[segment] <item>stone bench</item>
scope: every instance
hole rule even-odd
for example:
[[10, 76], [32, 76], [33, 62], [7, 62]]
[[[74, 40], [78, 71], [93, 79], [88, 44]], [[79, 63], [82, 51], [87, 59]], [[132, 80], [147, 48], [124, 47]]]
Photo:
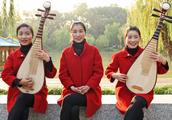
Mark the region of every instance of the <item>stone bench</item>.
[[[172, 95], [155, 95], [155, 97], [151, 105], [148, 110], [145, 111], [145, 115], [144, 120], [172, 120]], [[123, 115], [121, 115], [115, 107], [114, 104], [116, 101], [114, 95], [105, 95], [102, 97], [102, 101], [103, 105], [102, 106], [92, 118], [86, 119], [84, 114], [85, 108], [81, 108], [81, 112], [80, 116], [81, 120], [123, 120]], [[29, 116], [29, 120], [59, 120], [60, 107], [56, 104], [59, 97], [58, 95], [49, 95], [48, 98], [48, 108], [46, 112], [46, 114], [44, 114], [32, 112], [32, 108]], [[0, 120], [7, 120], [7, 113], [8, 115], [6, 108], [6, 99], [7, 99], [5, 95], [0, 95]]]

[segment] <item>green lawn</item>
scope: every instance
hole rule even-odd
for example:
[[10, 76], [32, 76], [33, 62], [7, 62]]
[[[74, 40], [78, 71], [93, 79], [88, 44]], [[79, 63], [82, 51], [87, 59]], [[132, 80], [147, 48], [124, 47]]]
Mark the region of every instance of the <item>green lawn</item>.
[[[102, 57], [104, 69], [106, 69], [107, 65], [111, 62], [111, 57], [114, 52], [115, 51], [101, 51], [100, 53]], [[59, 67], [59, 60], [61, 55], [61, 51], [57, 51], [59, 52], [50, 52], [50, 54], [52, 57], [52, 59], [58, 69]], [[172, 62], [169, 62], [170, 69], [166, 74], [162, 75], [158, 75], [158, 77], [167, 78], [172, 78]]]

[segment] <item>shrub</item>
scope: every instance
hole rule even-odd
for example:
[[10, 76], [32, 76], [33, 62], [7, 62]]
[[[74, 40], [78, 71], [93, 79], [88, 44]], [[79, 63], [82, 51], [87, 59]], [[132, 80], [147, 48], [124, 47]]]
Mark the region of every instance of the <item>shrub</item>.
[[155, 94], [172, 94], [172, 85], [167, 85], [169, 86], [157, 87], [155, 89]]
[[62, 91], [62, 89], [60, 88], [52, 88], [54, 89], [49, 89], [49, 90], [48, 94], [53, 95], [60, 95]]
[[[167, 85], [169, 86], [157, 87], [154, 89], [155, 94], [172, 94], [172, 85]], [[52, 88], [54, 89], [49, 89], [48, 94], [51, 95], [60, 95], [62, 91], [62, 88]], [[102, 89], [102, 94], [105, 95], [114, 95], [115, 93], [115, 91], [111, 89], [107, 89], [106, 87], [106, 89]], [[8, 91], [0, 89], [0, 95], [4, 95], [8, 93], [6, 92]]]
[[0, 89], [0, 95], [4, 95], [8, 93], [6, 92], [8, 91]]

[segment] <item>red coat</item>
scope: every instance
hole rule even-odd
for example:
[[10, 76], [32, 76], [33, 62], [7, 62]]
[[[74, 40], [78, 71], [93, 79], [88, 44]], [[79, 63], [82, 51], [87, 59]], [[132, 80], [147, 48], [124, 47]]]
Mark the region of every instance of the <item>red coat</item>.
[[88, 117], [92, 116], [101, 105], [101, 95], [102, 95], [100, 86], [99, 85], [101, 79], [103, 75], [103, 71], [102, 60], [97, 48], [94, 46], [89, 45], [87, 42], [85, 42], [84, 47], [84, 49], [80, 56], [79, 56], [75, 53], [73, 48], [72, 46], [65, 49], [64, 50], [61, 57], [60, 64], [59, 74], [59, 78], [64, 87], [60, 98], [58, 101], [58, 104], [61, 105], [63, 100], [66, 95], [73, 93], [73, 92], [70, 88], [71, 85], [75, 85], [77, 87], [81, 86], [86, 85], [90, 86], [92, 88], [86, 93], [87, 103], [86, 112], [86, 116]]
[[[16, 101], [16, 100], [21, 93], [18, 89], [17, 87], [12, 87], [13, 80], [16, 79], [16, 76], [19, 68], [23, 61], [25, 57], [25, 55], [19, 50], [21, 49], [17, 49], [16, 51], [9, 55], [4, 66], [4, 69], [2, 73], [2, 77], [3, 81], [7, 83], [9, 86], [7, 102], [7, 107], [8, 111], [10, 111], [15, 103]], [[34, 103], [33, 107], [35, 112], [40, 112], [45, 113], [47, 106], [47, 102], [46, 97], [47, 99], [48, 90], [46, 85], [46, 81], [44, 81], [44, 84], [42, 88], [38, 93], [34, 94]], [[53, 78], [56, 74], [56, 69], [53, 65], [53, 68], [51, 72], [45, 69], [45, 73], [46, 77]]]
[[[113, 55], [112, 60], [112, 61], [108, 66], [105, 73], [109, 79], [111, 79], [112, 73], [117, 72], [119, 70], [120, 73], [127, 74], [128, 71], [131, 66], [140, 54], [142, 53], [143, 49], [141, 48], [139, 48], [138, 52], [133, 56], [130, 55], [126, 50], [122, 50], [117, 53]], [[147, 102], [147, 106], [149, 106], [153, 98], [154, 93], [153, 90], [146, 94], [135, 94], [129, 91], [125, 84], [119, 81], [118, 80], [115, 91], [116, 95], [117, 103], [116, 102], [116, 107], [123, 113], [124, 113], [128, 110], [127, 109], [131, 102], [132, 98], [136, 95], [141, 96], [145, 98]], [[157, 63], [158, 67], [157, 65], [158, 71], [156, 71], [160, 74], [166, 73], [168, 71], [159, 63]]]

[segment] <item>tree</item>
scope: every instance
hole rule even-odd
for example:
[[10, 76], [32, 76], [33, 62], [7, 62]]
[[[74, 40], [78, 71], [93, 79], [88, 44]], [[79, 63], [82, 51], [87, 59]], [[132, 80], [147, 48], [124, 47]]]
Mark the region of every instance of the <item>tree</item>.
[[[153, 17], [151, 17], [153, 7], [154, 8], [161, 9], [160, 6], [161, 0], [136, 0], [136, 3], [134, 7], [130, 10], [128, 19], [128, 23], [132, 24], [130, 25], [135, 25], [139, 27], [141, 31], [142, 35], [142, 46], [145, 46], [151, 38], [153, 34], [158, 23], [158, 19]], [[164, 51], [165, 48], [167, 50], [165, 51], [168, 56], [171, 56], [171, 52], [166, 52], [169, 51], [170, 51], [171, 48], [169, 46], [167, 49], [166, 45], [165, 38], [169, 38], [166, 40], [169, 42], [166, 42], [170, 45], [172, 45], [168, 43], [171, 43], [172, 39], [171, 40], [172, 35], [170, 34], [168, 34], [162, 33], [163, 37], [160, 36], [159, 41], [159, 43], [158, 48], [160, 52]], [[165, 30], [165, 26], [162, 31], [165, 32], [171, 33], [172, 31], [172, 26], [168, 24], [167, 25], [166, 29]], [[168, 14], [172, 13], [172, 12], [170, 9], [167, 14]], [[165, 22], [164, 22], [165, 24], [167, 23]]]
[[7, 37], [8, 35], [8, 22], [7, 9], [6, 11], [7, 7], [6, 2], [7, 4], [6, 0], [3, 0], [3, 5], [2, 9], [3, 13], [2, 14], [2, 33], [0, 34], [4, 37]]
[[0, 32], [1, 36], [6, 37], [10, 36], [8, 35], [13, 36], [15, 32], [15, 30], [16, 22], [15, 17], [19, 18], [19, 16], [15, 16], [14, 1], [15, 0], [10, 0], [9, 11], [8, 15], [7, 12], [7, 0], [3, 0], [2, 11], [0, 21], [1, 26], [0, 27]]
[[170, 37], [168, 33], [169, 33], [167, 26], [167, 24], [163, 24], [161, 32], [162, 34], [162, 40], [164, 47], [164, 48], [166, 52], [166, 54], [168, 54], [171, 61], [172, 61], [172, 40], [170, 40]]
[[10, 35], [14, 35], [15, 27], [15, 13], [14, 4], [14, 0], [10, 0], [10, 4], [9, 15], [8, 19], [9, 27], [9, 33]]
[[99, 35], [103, 34], [103, 33], [105, 30], [105, 26], [109, 24], [113, 24], [115, 22], [120, 24], [121, 25], [125, 24], [127, 20], [127, 14], [126, 10], [118, 7], [112, 6], [108, 7], [103, 7], [93, 8], [89, 9], [85, 15], [90, 26], [90, 29], [87, 31], [95, 37], [95, 39], [97, 39]]
[[125, 24], [127, 20], [127, 14], [126, 10], [121, 8], [114, 5], [108, 6], [109, 7], [105, 7], [89, 8], [88, 10], [88, 6], [84, 3], [78, 5], [72, 14], [73, 14], [74, 18], [73, 20], [80, 20], [84, 22], [89, 29], [88, 30], [88, 34], [89, 34], [93, 35], [96, 40], [100, 35], [102, 35], [105, 30], [105, 26], [108, 24], [113, 24], [115, 22], [120, 24], [121, 25]]
[[103, 35], [100, 35], [96, 41], [96, 45], [101, 48], [110, 48], [114, 47], [113, 48], [117, 49], [121, 48], [122, 44], [121, 46], [121, 38], [119, 38], [119, 34], [121, 34], [119, 27], [120, 29], [120, 27], [119, 23], [115, 23], [115, 21], [113, 24], [109, 24], [105, 26], [105, 30]]

